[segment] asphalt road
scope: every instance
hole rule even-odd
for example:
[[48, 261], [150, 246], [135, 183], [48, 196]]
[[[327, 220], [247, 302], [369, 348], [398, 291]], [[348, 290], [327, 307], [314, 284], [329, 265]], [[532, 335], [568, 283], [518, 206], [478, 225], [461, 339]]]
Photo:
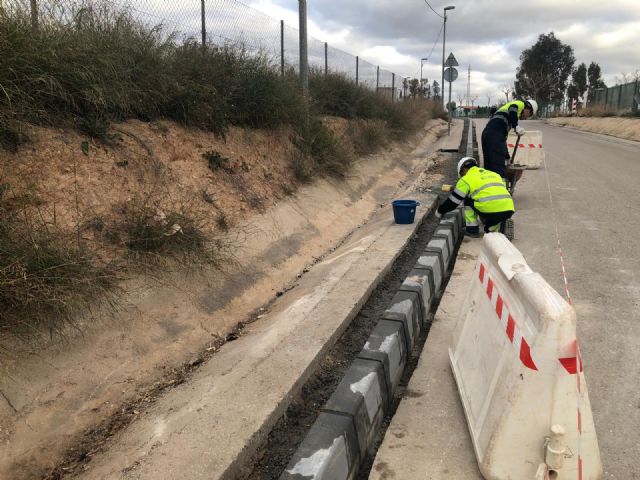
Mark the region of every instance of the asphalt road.
[[[637, 186], [640, 179], [640, 144], [605, 136], [582, 133], [571, 129], [551, 126], [538, 121], [522, 122], [527, 130], [542, 130], [546, 160], [542, 169], [525, 173], [515, 192], [517, 213], [514, 217], [516, 228], [516, 246], [522, 251], [532, 268], [541, 273], [556, 290], [567, 296], [560, 260], [559, 240], [564, 260], [569, 294], [577, 313], [578, 337], [584, 359], [586, 376], [606, 478], [626, 480], [640, 478], [640, 216], [636, 203], [640, 198]], [[477, 122], [478, 131], [484, 126], [484, 122]]]

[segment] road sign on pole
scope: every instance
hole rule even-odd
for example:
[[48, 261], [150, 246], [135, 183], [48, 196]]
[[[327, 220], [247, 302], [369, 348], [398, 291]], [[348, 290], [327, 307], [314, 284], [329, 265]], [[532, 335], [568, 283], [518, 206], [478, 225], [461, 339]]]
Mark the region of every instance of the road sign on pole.
[[447, 105], [448, 117], [448, 135], [450, 135], [451, 121], [451, 83], [458, 78], [458, 70], [453, 67], [459, 64], [451, 52], [445, 64], [448, 68], [445, 69], [444, 74], [444, 79], [449, 82], [449, 97]]
[[445, 81], [451, 82], [455, 81], [458, 77], [458, 70], [452, 67], [449, 67], [445, 69], [445, 71], [444, 75]]
[[456, 59], [452, 52], [450, 54], [445, 63], [445, 67], [454, 67], [459, 66], [459, 64]]

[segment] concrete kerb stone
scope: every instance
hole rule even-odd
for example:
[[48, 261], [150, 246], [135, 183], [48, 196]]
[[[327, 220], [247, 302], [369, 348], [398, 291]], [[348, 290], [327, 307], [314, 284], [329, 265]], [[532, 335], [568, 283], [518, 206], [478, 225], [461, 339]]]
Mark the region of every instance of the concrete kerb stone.
[[431, 272], [431, 277], [433, 280], [433, 290], [435, 298], [440, 298], [442, 292], [440, 292], [444, 279], [445, 271], [444, 269], [441, 251], [436, 252], [432, 251], [427, 251], [422, 253], [417, 262], [415, 268], [427, 270]]
[[450, 226], [452, 230], [453, 237], [455, 246], [457, 246], [461, 237], [461, 233], [459, 229], [457, 219], [455, 218], [443, 218], [440, 223], [441, 226]]
[[464, 218], [463, 211], [460, 207], [456, 209], [447, 213], [443, 216], [443, 219], [455, 219], [458, 225], [458, 230], [463, 233], [465, 226], [465, 222]]
[[387, 391], [388, 398], [392, 398], [404, 371], [408, 356], [406, 335], [403, 323], [399, 321], [380, 319], [369, 337], [364, 347], [357, 358], [379, 361], [383, 366], [386, 379]]
[[428, 319], [428, 314], [435, 295], [435, 291], [432, 271], [426, 269], [414, 268], [408, 275], [398, 290], [418, 293], [422, 312], [422, 320], [421, 327], [425, 329]]
[[375, 436], [383, 420], [390, 403], [383, 364], [376, 360], [356, 358], [345, 374], [342, 380], [333, 394], [324, 406], [323, 411], [327, 413], [337, 413], [347, 415], [353, 419], [359, 446], [361, 459], [374, 443]]
[[449, 268], [450, 262], [452, 258], [453, 252], [449, 250], [449, 246], [446, 238], [432, 238], [428, 243], [425, 252], [442, 252], [443, 268], [444, 271], [447, 272]]
[[432, 236], [432, 239], [440, 238], [444, 238], [447, 242], [450, 254], [450, 258], [452, 258], [455, 252], [456, 244], [454, 234], [454, 226], [450, 224], [446, 224], [440, 223], [441, 224], [437, 227]]
[[399, 321], [403, 324], [405, 331], [405, 337], [407, 340], [407, 351], [411, 352], [416, 342], [421, 330], [422, 321], [422, 309], [419, 294], [413, 291], [398, 291], [392, 300], [389, 308], [385, 311], [381, 317], [383, 319]]
[[335, 413], [321, 412], [281, 476], [279, 480], [300, 480], [312, 478], [318, 480], [349, 480], [353, 479], [359, 467], [360, 461], [360, 449], [353, 419], [349, 416]]

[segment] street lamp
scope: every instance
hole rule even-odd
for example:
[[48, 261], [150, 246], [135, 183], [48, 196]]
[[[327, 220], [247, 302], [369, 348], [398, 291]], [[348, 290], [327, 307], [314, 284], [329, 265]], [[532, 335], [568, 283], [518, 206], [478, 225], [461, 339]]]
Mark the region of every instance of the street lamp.
[[428, 59], [427, 57], [419, 59], [421, 60], [420, 75], [420, 84], [422, 88], [423, 78], [423, 63], [429, 60]]
[[444, 9], [443, 40], [443, 44], [442, 67], [442, 71], [441, 88], [442, 98], [444, 103], [444, 82], [445, 54], [446, 32], [447, 11], [455, 9], [455, 6], [447, 6]]

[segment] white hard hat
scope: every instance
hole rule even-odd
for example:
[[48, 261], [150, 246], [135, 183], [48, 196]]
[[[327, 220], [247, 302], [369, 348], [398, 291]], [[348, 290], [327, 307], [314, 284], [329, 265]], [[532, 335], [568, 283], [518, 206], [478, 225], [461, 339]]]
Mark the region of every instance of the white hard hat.
[[457, 169], [458, 175], [461, 176], [461, 171], [463, 167], [470, 168], [473, 166], [478, 166], [478, 164], [476, 160], [472, 157], [464, 157], [458, 162]]
[[532, 109], [532, 114], [534, 117], [537, 113], [538, 109], [538, 105], [536, 101], [532, 99], [528, 99], [527, 101], [526, 99], [526, 103], [530, 105]]

